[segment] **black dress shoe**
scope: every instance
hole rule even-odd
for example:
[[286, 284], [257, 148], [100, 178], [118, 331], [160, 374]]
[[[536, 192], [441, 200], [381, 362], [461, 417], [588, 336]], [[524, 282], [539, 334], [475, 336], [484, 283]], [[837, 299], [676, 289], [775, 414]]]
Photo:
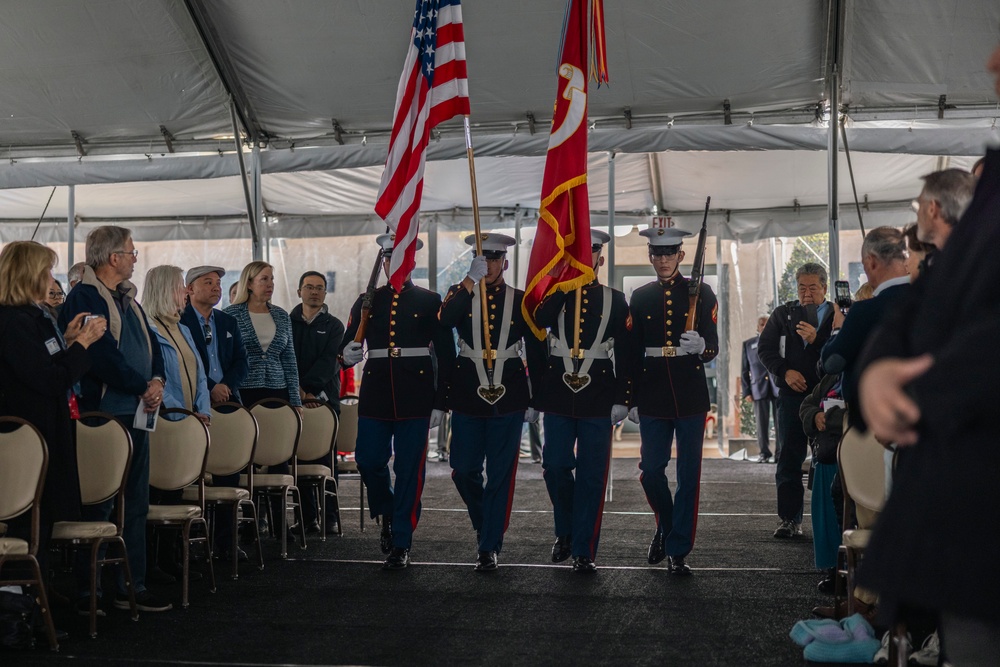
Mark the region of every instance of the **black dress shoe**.
[[147, 570], [146, 581], [153, 584], [162, 585], [167, 585], [176, 583], [176, 577], [166, 572], [158, 566], [156, 565]]
[[380, 538], [380, 547], [383, 554], [389, 554], [393, 547], [392, 542], [391, 519], [388, 514], [382, 517], [382, 524]]
[[556, 539], [552, 547], [551, 558], [552, 562], [557, 563], [567, 560], [571, 555], [571, 536], [561, 536]]
[[479, 572], [495, 571], [498, 567], [497, 551], [480, 551], [478, 554], [475, 570]]
[[822, 593], [830, 595], [835, 594], [836, 578], [836, 568], [827, 570], [823, 579], [818, 582], [817, 589]]
[[578, 556], [573, 558], [573, 572], [588, 573], [596, 572], [596, 565], [592, 559], [584, 556]]
[[692, 575], [692, 569], [687, 565], [683, 556], [674, 556], [669, 558], [668, 563], [668, 569], [671, 574], [682, 576], [688, 576]]
[[663, 561], [666, 556], [664, 542], [664, 536], [662, 532], [657, 530], [652, 539], [648, 550], [647, 559], [649, 564], [657, 564]]
[[395, 570], [404, 569], [410, 564], [409, 555], [409, 550], [399, 547], [392, 547], [390, 553], [384, 562], [382, 568], [384, 570]]
[[331, 521], [333, 522], [328, 522], [325, 528], [325, 534], [329, 536], [330, 535], [340, 535], [339, 525], [337, 521]]
[[[228, 550], [221, 550], [216, 554], [216, 559], [222, 561], [232, 561], [232, 553]], [[246, 552], [241, 548], [237, 546], [237, 560], [241, 563], [249, 562], [249, 558]]]

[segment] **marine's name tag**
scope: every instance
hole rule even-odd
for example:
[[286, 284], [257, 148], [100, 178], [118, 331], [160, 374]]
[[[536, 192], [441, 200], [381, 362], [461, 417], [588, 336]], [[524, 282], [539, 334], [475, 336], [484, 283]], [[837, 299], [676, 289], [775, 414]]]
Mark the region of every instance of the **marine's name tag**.
[[477, 392], [482, 399], [491, 405], [496, 404], [502, 397], [505, 393], [505, 387], [501, 384], [497, 385], [491, 386], [479, 386]]
[[564, 373], [562, 377], [564, 383], [575, 393], [577, 393], [587, 386], [591, 382], [591, 377], [587, 374]]

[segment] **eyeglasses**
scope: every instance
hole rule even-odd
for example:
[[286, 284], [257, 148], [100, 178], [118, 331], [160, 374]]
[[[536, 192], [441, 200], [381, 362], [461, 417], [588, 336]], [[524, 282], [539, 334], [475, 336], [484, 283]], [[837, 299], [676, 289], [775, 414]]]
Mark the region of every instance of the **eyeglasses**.
[[206, 322], [203, 326], [203, 329], [205, 340], [206, 345], [211, 344], [213, 339], [212, 329], [210, 324]]
[[49, 291], [47, 295], [51, 298], [56, 298], [61, 299], [65, 297], [65, 296], [64, 292], [58, 291]]
[[325, 286], [315, 285], [303, 285], [301, 289], [307, 291], [319, 292], [323, 292], [326, 290]]
[[130, 251], [121, 250], [117, 251], [113, 251], [111, 254], [131, 255], [132, 259], [137, 259], [139, 252], [137, 249]]

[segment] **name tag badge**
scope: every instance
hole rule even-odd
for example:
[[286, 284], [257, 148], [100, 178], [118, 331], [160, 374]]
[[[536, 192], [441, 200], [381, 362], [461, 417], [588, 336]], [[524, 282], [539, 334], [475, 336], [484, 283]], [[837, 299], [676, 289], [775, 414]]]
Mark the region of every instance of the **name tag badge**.
[[779, 356], [784, 359], [786, 355], [786, 336], [780, 336], [779, 345]]
[[50, 338], [44, 343], [50, 355], [54, 355], [58, 353], [61, 349], [59, 342], [56, 338]]

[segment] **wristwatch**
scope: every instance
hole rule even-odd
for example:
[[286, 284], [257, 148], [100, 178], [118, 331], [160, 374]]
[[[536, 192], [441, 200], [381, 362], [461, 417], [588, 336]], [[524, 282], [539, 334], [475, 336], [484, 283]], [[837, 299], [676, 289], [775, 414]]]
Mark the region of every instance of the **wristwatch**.
[[165, 387], [165, 378], [161, 376], [153, 376], [150, 381], [157, 380], [159, 380], [164, 387]]

